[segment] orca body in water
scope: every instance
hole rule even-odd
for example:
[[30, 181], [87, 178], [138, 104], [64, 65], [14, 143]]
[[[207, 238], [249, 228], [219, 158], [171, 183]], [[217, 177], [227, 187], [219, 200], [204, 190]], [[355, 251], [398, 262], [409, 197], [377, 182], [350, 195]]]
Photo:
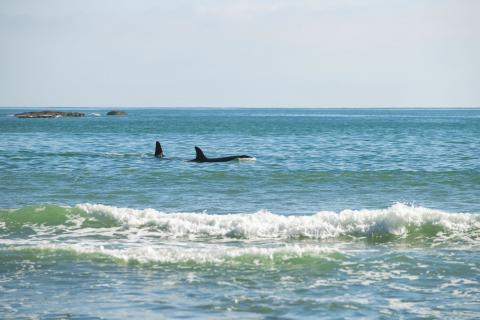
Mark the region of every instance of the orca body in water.
[[246, 155], [241, 155], [229, 156], [217, 158], [207, 158], [199, 147], [195, 146], [196, 155], [195, 159], [189, 160], [192, 162], [202, 163], [207, 162], [225, 162], [229, 161], [236, 160], [248, 159], [253, 160], [254, 158], [250, 156]]
[[163, 150], [159, 142], [157, 140], [156, 142], [155, 157], [159, 158], [163, 158], [164, 157]]

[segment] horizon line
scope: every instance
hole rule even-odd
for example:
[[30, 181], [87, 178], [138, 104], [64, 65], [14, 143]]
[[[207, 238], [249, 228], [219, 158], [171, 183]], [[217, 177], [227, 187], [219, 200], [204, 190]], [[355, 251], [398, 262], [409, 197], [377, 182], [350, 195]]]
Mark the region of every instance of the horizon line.
[[0, 109], [25, 109], [29, 108], [36, 109], [80, 109], [84, 108], [89, 109], [479, 109], [480, 106], [253, 106], [255, 107], [249, 106], [0, 106]]

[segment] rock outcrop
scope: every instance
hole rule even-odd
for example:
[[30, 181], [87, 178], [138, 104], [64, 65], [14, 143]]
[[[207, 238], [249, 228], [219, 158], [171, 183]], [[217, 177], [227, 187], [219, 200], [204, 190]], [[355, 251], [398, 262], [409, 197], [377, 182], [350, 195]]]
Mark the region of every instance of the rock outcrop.
[[127, 112], [123, 111], [113, 110], [107, 113], [108, 116], [122, 116], [127, 115]]
[[81, 117], [85, 116], [85, 114], [80, 112], [72, 112], [52, 111], [38, 111], [34, 112], [27, 112], [16, 114], [15, 113], [15, 117], [20, 118], [50, 118], [69, 117]]

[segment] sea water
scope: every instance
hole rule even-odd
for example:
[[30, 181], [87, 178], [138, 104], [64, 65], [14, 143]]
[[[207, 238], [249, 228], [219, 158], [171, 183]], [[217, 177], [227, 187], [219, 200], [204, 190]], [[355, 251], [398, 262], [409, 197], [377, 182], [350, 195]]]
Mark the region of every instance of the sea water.
[[[87, 110], [84, 118], [16, 119], [13, 114], [29, 110], [0, 109], [0, 319], [147, 319], [200, 318], [204, 319], [433, 318], [477, 319], [480, 315], [480, 110], [476, 109], [165, 109], [130, 109], [125, 117], [106, 116], [107, 109]], [[195, 145], [201, 147], [208, 158], [247, 153], [257, 160], [219, 163], [193, 163]], [[156, 140], [162, 143], [166, 159], [153, 157]]]

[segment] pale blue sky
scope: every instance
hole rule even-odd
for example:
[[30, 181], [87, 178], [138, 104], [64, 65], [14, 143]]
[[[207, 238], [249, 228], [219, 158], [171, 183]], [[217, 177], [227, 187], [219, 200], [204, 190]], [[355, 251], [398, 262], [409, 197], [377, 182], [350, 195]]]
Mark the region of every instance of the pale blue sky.
[[112, 106], [125, 107], [144, 106], [281, 107], [480, 107], [480, 1], [474, 0], [249, 0], [130, 0], [43, 0], [0, 0], [0, 106]]

